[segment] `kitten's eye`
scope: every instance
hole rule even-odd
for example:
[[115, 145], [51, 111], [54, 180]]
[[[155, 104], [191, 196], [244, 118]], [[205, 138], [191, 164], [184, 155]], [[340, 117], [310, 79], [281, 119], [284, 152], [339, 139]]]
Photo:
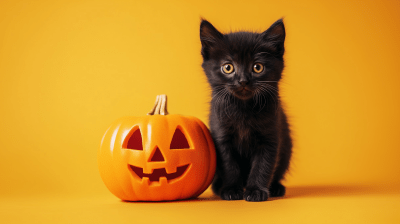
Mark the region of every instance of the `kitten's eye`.
[[234, 72], [234, 68], [233, 65], [228, 63], [229, 64], [224, 64], [221, 68], [222, 72], [226, 74], [232, 74], [230, 73]]
[[261, 73], [263, 71], [264, 67], [261, 63], [256, 63], [255, 65], [254, 63], [253, 70], [253, 71], [257, 73]]

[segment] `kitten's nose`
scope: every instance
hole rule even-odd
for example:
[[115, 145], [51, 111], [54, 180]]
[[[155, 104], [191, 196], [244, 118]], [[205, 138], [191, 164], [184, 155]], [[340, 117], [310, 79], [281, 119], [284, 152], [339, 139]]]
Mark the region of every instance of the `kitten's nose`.
[[243, 80], [239, 81], [239, 82], [242, 87], [245, 87], [248, 83], [248, 81], [246, 80]]

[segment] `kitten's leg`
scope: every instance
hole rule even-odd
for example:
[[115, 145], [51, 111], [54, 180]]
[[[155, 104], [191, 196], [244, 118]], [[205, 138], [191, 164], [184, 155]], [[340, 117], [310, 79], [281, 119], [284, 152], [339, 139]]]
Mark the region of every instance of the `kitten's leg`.
[[[281, 180], [284, 178], [284, 174], [285, 174], [289, 166], [290, 154], [288, 154], [280, 153], [280, 159], [275, 170], [273, 180], [269, 188], [271, 198], [272, 197], [280, 197], [284, 196], [286, 191], [284, 186], [281, 184]], [[282, 150], [287, 150], [287, 148], [281, 148], [280, 152], [284, 151]], [[288, 149], [291, 149], [291, 145], [290, 148]]]
[[[270, 196], [273, 197], [280, 197], [284, 196], [286, 191], [284, 186], [281, 184], [281, 180], [284, 178], [284, 174], [285, 174], [289, 166], [290, 155], [288, 156], [284, 156], [281, 152], [280, 156], [280, 159], [275, 170], [273, 180], [270, 187], [269, 186]], [[281, 151], [284, 149], [282, 147]]]
[[240, 169], [238, 163], [234, 159], [230, 152], [231, 147], [228, 145], [219, 144], [218, 143], [217, 154], [218, 159], [217, 164], [217, 174], [214, 180], [212, 188], [216, 194], [220, 196], [224, 200], [239, 200], [243, 199], [243, 185], [242, 180], [240, 174]]
[[273, 169], [275, 164], [276, 156], [276, 149], [267, 148], [258, 151], [260, 152], [253, 156], [252, 161], [252, 165], [248, 179], [245, 193], [244, 194], [244, 199], [247, 201], [265, 201], [269, 198], [270, 194], [268, 188], [268, 186], [271, 182], [273, 175]]
[[271, 198], [272, 197], [280, 197], [284, 196], [286, 191], [284, 186], [279, 182], [273, 182], [270, 187], [269, 190]]
[[281, 197], [285, 195], [285, 191], [286, 191], [285, 187], [281, 184], [281, 180], [284, 179], [284, 176], [287, 171], [289, 167], [292, 151], [292, 142], [290, 136], [290, 131], [287, 123], [285, 114], [283, 114], [284, 118], [282, 121], [282, 126], [283, 128], [281, 129], [282, 133], [281, 134], [282, 138], [281, 147], [279, 151], [279, 160], [276, 168], [274, 174], [273, 180], [269, 189], [270, 191], [270, 196], [273, 197]]
[[214, 177], [212, 184], [212, 190], [215, 194], [220, 195], [220, 190], [222, 186], [223, 182], [222, 183], [222, 179], [218, 173], [218, 170], [217, 170]]

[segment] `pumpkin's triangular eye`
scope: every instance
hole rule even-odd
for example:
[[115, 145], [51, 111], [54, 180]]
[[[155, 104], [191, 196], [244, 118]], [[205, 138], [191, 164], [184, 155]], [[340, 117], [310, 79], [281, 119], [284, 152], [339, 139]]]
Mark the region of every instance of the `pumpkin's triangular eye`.
[[139, 150], [143, 150], [142, 139], [141, 133], [139, 127], [138, 129], [134, 131], [132, 135], [130, 136], [128, 141], [126, 145], [126, 148], [129, 149]]
[[188, 142], [185, 136], [182, 131], [181, 131], [179, 127], [176, 129], [171, 142], [170, 149], [189, 149], [190, 147]]

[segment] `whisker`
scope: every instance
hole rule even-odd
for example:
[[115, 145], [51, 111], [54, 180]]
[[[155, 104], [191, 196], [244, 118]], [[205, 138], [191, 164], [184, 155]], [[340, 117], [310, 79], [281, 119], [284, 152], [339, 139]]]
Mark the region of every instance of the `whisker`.
[[[229, 93], [226, 91], [223, 97], [223, 99], [225, 102], [229, 101], [225, 99], [228, 98], [229, 100]], [[228, 111], [225, 109], [227, 109], [227, 105], [225, 105], [224, 108], [224, 113], [226, 114], [229, 119], [231, 119], [230, 114], [226, 112]]]
[[218, 86], [214, 88], [216, 90], [212, 98], [212, 101], [214, 101], [213, 105], [217, 105], [220, 107], [214, 107], [213, 110], [217, 115], [218, 117], [218, 119], [223, 119], [222, 118], [224, 114], [229, 118], [231, 118], [232, 113], [229, 113], [228, 107], [229, 103], [229, 98], [230, 94], [225, 85], [223, 86]]
[[258, 92], [259, 92], [257, 88], [254, 92], [254, 94], [253, 98], [255, 102], [253, 106], [253, 109], [257, 106], [258, 102]]
[[222, 88], [218, 90], [217, 93], [212, 96], [212, 98], [218, 97], [219, 93], [220, 95], [222, 91], [223, 93], [223, 88]]
[[[260, 109], [260, 113], [262, 111], [267, 104], [267, 100], [264, 95], [265, 94], [260, 94], [260, 99], [262, 99], [263, 103], [261, 108]], [[261, 89], [262, 92], [265, 92], [265, 90]]]
[[[216, 86], [217, 93], [213, 95], [212, 100], [213, 101], [215, 101], [215, 105], [220, 105], [221, 101], [223, 101], [223, 97], [224, 99], [227, 91], [225, 87], [223, 86], [218, 86], [217, 88]], [[219, 109], [215, 107], [213, 109], [214, 111], [217, 115], [220, 120], [220, 117], [221, 119], [220, 114], [218, 111]]]
[[274, 103], [276, 108], [275, 113], [277, 113], [279, 105], [279, 96], [273, 91], [274, 89], [270, 88], [273, 86], [267, 85], [259, 85], [259, 89], [263, 91], [265, 93], [269, 95]]
[[268, 88], [271, 88], [277, 92], [278, 92], [278, 88], [266, 83], [265, 85], [264, 83], [259, 85], [264, 86]]
[[277, 99], [273, 98], [273, 99], [276, 105], [276, 109], [275, 113], [277, 113], [279, 108], [280, 103], [280, 99], [278, 94], [277, 93], [277, 92], [272, 91], [273, 89], [271, 88], [273, 87], [268, 85], [267, 87], [267, 91], [272, 95], [273, 94], [276, 98]]
[[262, 107], [260, 109], [260, 113], [262, 111], [267, 104], [267, 100], [264, 95], [265, 94], [260, 94], [260, 99], [262, 102]]

